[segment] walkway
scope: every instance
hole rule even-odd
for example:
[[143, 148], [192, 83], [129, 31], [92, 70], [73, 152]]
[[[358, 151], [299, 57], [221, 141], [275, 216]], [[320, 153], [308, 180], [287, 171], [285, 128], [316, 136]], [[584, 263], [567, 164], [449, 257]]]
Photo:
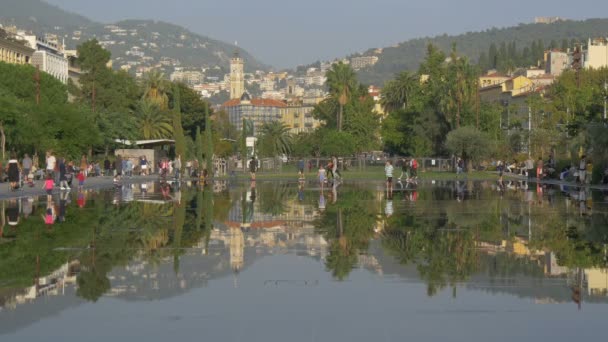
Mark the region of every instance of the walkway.
[[[45, 195], [47, 193], [43, 188], [43, 180], [35, 181], [35, 187], [29, 187], [26, 183], [22, 190], [12, 191], [9, 188], [9, 182], [0, 183], [0, 200], [14, 198]], [[113, 177], [88, 177], [85, 182], [84, 189], [101, 189], [113, 187]], [[121, 184], [139, 184], [145, 182], [157, 181], [159, 177], [158, 175], [151, 175], [149, 176], [134, 176], [130, 178], [124, 178]], [[73, 192], [78, 190], [78, 181], [74, 178], [72, 189], [71, 191]], [[59, 193], [61, 189], [55, 188], [54, 193]]]

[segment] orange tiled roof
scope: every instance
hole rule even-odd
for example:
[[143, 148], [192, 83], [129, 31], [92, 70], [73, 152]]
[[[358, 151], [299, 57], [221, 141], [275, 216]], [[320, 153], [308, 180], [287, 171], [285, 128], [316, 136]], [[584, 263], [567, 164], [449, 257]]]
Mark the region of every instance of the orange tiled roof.
[[[279, 100], [255, 98], [251, 100], [251, 105], [261, 107], [287, 107], [287, 104], [284, 102]], [[232, 107], [237, 106], [241, 104], [241, 100], [239, 99], [233, 99], [226, 102], [221, 106], [226, 107]]]

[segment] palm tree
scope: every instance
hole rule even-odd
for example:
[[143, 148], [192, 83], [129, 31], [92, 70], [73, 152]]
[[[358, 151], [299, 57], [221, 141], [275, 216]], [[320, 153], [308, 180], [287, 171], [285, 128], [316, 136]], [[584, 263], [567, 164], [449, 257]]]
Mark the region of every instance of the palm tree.
[[164, 73], [158, 70], [154, 69], [146, 74], [144, 82], [145, 86], [144, 94], [142, 98], [150, 101], [155, 103], [163, 110], [168, 109], [168, 98], [167, 93], [169, 92], [170, 86], [165, 77]]
[[386, 111], [388, 112], [399, 109], [405, 109], [409, 106], [414, 93], [419, 84], [419, 77], [415, 74], [406, 71], [402, 71], [394, 80], [389, 81], [382, 92], [382, 104]]
[[337, 117], [337, 125], [338, 131], [342, 131], [343, 117], [344, 106], [347, 104], [353, 92], [357, 92], [358, 86], [355, 71], [348, 65], [340, 62], [333, 65], [326, 75], [327, 79], [327, 83], [331, 96], [338, 100], [339, 106], [339, 111]]
[[136, 120], [139, 131], [143, 139], [154, 139], [171, 137], [173, 132], [173, 128], [171, 119], [166, 112], [162, 111], [157, 103], [143, 99], [138, 102], [136, 113]]
[[262, 146], [268, 149], [267, 153], [272, 156], [276, 156], [280, 154], [288, 155], [291, 153], [292, 141], [292, 137], [289, 131], [289, 127], [281, 122], [275, 121], [273, 122], [265, 123], [260, 129], [260, 141]]

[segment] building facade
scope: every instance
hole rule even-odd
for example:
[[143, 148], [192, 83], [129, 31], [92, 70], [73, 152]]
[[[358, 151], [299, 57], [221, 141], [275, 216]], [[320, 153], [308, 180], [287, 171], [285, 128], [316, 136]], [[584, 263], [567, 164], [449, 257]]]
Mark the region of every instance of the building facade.
[[355, 57], [350, 60], [351, 65], [354, 70], [358, 70], [371, 66], [375, 65], [378, 61], [380, 59], [376, 56], [361, 56], [359, 57]]
[[588, 69], [598, 69], [608, 67], [608, 38], [599, 38], [594, 40], [589, 39], [587, 49], [584, 60], [584, 67]]
[[25, 42], [21, 42], [9, 36], [6, 31], [0, 28], [0, 61], [11, 64], [30, 64], [31, 60], [34, 50], [26, 45], [25, 46]]
[[251, 99], [249, 95], [245, 92], [240, 99], [232, 99], [223, 104], [222, 108], [228, 113], [229, 121], [239, 130], [243, 130], [243, 120], [248, 120], [253, 124], [254, 132], [254, 136], [258, 132], [260, 127], [265, 123], [277, 121], [281, 121], [283, 117], [284, 111], [287, 106], [285, 102], [271, 99]]
[[40, 70], [49, 74], [59, 80], [63, 83], [67, 83], [69, 76], [69, 63], [60, 46], [54, 42], [48, 41], [33, 35], [22, 35], [23, 39], [27, 41], [31, 47], [36, 50], [32, 57], [32, 65], [40, 68]]
[[230, 100], [238, 100], [242, 97], [245, 92], [244, 71], [244, 62], [242, 58], [236, 52], [230, 63]]
[[298, 103], [288, 104], [284, 111], [281, 121], [290, 128], [290, 133], [296, 134], [313, 131], [320, 126], [320, 121], [315, 119], [312, 114], [314, 107], [313, 105], [305, 105]]
[[569, 64], [570, 59], [567, 53], [559, 51], [547, 51], [546, 69], [546, 73], [556, 76], [560, 76], [563, 72], [565, 70], [569, 68]]

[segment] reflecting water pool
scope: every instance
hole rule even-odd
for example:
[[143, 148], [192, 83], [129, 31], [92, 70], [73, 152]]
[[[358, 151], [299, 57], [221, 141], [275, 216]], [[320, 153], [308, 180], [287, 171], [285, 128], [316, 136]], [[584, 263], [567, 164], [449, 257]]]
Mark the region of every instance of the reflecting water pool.
[[417, 186], [397, 184], [391, 196], [382, 182], [347, 182], [321, 187], [315, 182], [221, 182], [200, 187], [195, 184], [165, 185], [151, 183], [98, 191], [76, 192], [1, 202], [0, 267], [0, 341], [101, 341], [143, 338], [147, 341], [163, 341], [180, 338], [214, 341], [457, 341], [486, 339], [491, 341], [536, 340], [569, 341], [584, 338], [604, 339], [608, 314], [608, 193], [572, 188], [511, 182], [500, 188], [493, 182], [428, 182]]

